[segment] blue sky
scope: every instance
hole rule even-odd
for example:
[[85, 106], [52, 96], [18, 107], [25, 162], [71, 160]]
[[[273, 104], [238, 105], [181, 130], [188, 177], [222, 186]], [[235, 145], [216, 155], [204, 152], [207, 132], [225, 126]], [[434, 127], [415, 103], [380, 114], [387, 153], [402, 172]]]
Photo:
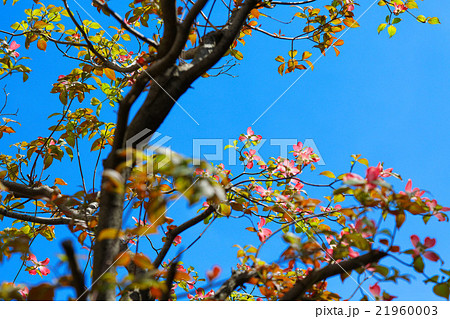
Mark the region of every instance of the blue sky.
[[[235, 78], [225, 76], [197, 80], [179, 102], [189, 115], [176, 105], [158, 132], [172, 138], [169, 144], [173, 150], [188, 156], [193, 154], [193, 139], [202, 138], [235, 139], [250, 126], [265, 138], [313, 139], [326, 164], [316, 171], [329, 170], [339, 174], [349, 170], [350, 154], [362, 154], [373, 165], [383, 161], [406, 180], [411, 177], [414, 186], [427, 190], [444, 206], [450, 206], [448, 159], [450, 154], [448, 123], [450, 113], [447, 95], [449, 84], [449, 12], [438, 9], [447, 5], [443, 0], [419, 2], [420, 13], [426, 16], [438, 16], [442, 24], [435, 26], [420, 24], [407, 16], [398, 26], [396, 35], [390, 40], [387, 33], [377, 34], [377, 26], [384, 21], [385, 9], [374, 5], [359, 21], [361, 28], [352, 29], [343, 35], [344, 45], [338, 58], [332, 50], [316, 62], [314, 71], [296, 72], [281, 77], [276, 70], [278, 63], [273, 59], [278, 55], [286, 56], [290, 46], [289, 42], [278, 41], [255, 33], [240, 50], [244, 55], [244, 60], [231, 71]], [[67, 74], [74, 65], [66, 60], [55, 60], [58, 55], [52, 48], [44, 53], [33, 48], [26, 53], [21, 40], [22, 47], [18, 51], [34, 58], [28, 64], [33, 70], [29, 81], [23, 84], [18, 76], [5, 81], [9, 94], [8, 107], [11, 112], [19, 108], [19, 120], [22, 125], [16, 134], [2, 138], [2, 152], [9, 152], [7, 146], [18, 141], [47, 135], [51, 123], [47, 116], [60, 110], [57, 96], [49, 94], [52, 84], [60, 74]], [[239, 231], [250, 225], [244, 220], [232, 224], [222, 218], [208, 230], [202, 240], [183, 256], [185, 265], [194, 265], [201, 275], [215, 264], [222, 265], [224, 279], [237, 262], [235, 244], [259, 244], [256, 235]], [[399, 232], [398, 242], [405, 247], [410, 247], [409, 235], [416, 232], [422, 239], [428, 235], [437, 238], [436, 250], [444, 260], [450, 260], [446, 244], [449, 240], [448, 224], [431, 221], [425, 229], [419, 221], [407, 218], [407, 226]], [[414, 284], [381, 285], [400, 300], [424, 300], [435, 299], [430, 285], [424, 289], [419, 276]], [[23, 11], [25, 2], [21, 1], [12, 8], [9, 4], [2, 9], [8, 18], [0, 21], [0, 29], [7, 29]], [[79, 190], [79, 181], [70, 178], [77, 173], [69, 170], [63, 165], [58, 165], [52, 177], [63, 177], [71, 186], [62, 189], [68, 193]], [[61, 253], [60, 245], [39, 240], [35, 249], [43, 256], [51, 258], [54, 272], [58, 271], [53, 262], [56, 253]], [[167, 212], [168, 216], [185, 220], [195, 213], [197, 207], [187, 208], [185, 203], [179, 202]], [[269, 261], [277, 259], [282, 241], [277, 237], [266, 247], [262, 257]], [[0, 280], [10, 280], [20, 263], [12, 258], [12, 262], [0, 265]], [[313, 53], [311, 62], [320, 57], [320, 53], [311, 49], [311, 43], [303, 41], [297, 44], [296, 49], [300, 52], [307, 50]], [[86, 171], [92, 167], [93, 158], [87, 146], [82, 152]], [[183, 236], [183, 244], [195, 239], [195, 234], [203, 229], [201, 224]], [[277, 147], [268, 145], [260, 152], [264, 156], [277, 156]], [[372, 1], [361, 1], [361, 6], [356, 12], [357, 18], [371, 5]], [[115, 114], [105, 106], [101, 113], [110, 121], [115, 121]], [[34, 278], [23, 271], [17, 282], [36, 282]], [[309, 173], [310, 181], [327, 182], [328, 178]], [[349, 280], [344, 286], [349, 295], [355, 286]], [[404, 189], [404, 183], [393, 182], [396, 189]], [[310, 190], [310, 196], [329, 195]], [[238, 238], [232, 235], [237, 229], [242, 236]], [[118, 7], [117, 1], [110, 1], [111, 6]], [[385, 264], [395, 264], [391, 258]], [[206, 153], [212, 152], [212, 148], [205, 148]], [[96, 19], [100, 16], [90, 9]], [[9, 225], [7, 218], [1, 224]], [[282, 93], [297, 81], [286, 93]], [[108, 20], [101, 19], [102, 25]]]

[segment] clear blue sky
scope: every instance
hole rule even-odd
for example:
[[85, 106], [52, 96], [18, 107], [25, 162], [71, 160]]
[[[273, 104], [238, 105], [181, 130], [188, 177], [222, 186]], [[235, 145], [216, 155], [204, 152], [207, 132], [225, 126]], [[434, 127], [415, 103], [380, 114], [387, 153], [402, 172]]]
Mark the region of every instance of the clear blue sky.
[[[377, 35], [377, 26], [384, 21], [385, 9], [374, 5], [359, 21], [362, 27], [349, 30], [342, 38], [345, 43], [338, 58], [331, 50], [315, 64], [315, 69], [306, 73], [279, 99], [280, 95], [303, 74], [298, 72], [280, 77], [276, 71], [278, 64], [274, 59], [278, 54], [286, 57], [291, 44], [257, 34], [248, 40], [245, 47], [239, 46], [245, 59], [230, 72], [239, 77], [233, 78], [225, 76], [198, 80], [179, 102], [195, 120], [199, 126], [179, 107], [175, 106], [159, 132], [172, 138], [169, 144], [175, 151], [192, 156], [192, 141], [196, 138], [235, 139], [251, 125], [256, 133], [268, 138], [313, 139], [327, 165], [318, 167], [317, 171], [330, 170], [338, 174], [348, 171], [351, 154], [361, 153], [375, 166], [380, 160], [407, 179], [413, 179], [413, 185], [429, 191], [443, 206], [450, 206], [448, 159], [450, 155], [448, 121], [450, 114], [447, 94], [450, 82], [449, 49], [450, 15], [443, 0], [437, 1], [427, 0], [419, 3], [421, 15], [439, 17], [442, 24], [437, 26], [423, 25], [405, 15], [405, 21], [398, 25], [397, 34], [390, 40], [386, 32]], [[7, 146], [15, 142], [48, 135], [47, 128], [51, 123], [47, 116], [60, 110], [57, 96], [49, 94], [52, 84], [59, 74], [67, 74], [75, 64], [66, 60], [56, 59], [59, 54], [49, 47], [47, 54], [37, 50], [34, 45], [30, 52], [26, 52], [21, 39], [19, 52], [34, 58], [26, 64], [33, 68], [29, 81], [22, 85], [19, 75], [6, 81], [9, 94], [8, 111], [20, 110], [18, 120], [22, 123], [16, 134], [2, 138], [2, 152], [9, 153]], [[235, 244], [259, 244], [255, 234], [239, 231], [250, 224], [244, 220], [234, 224], [222, 219], [210, 228], [201, 241], [183, 256], [185, 265], [194, 265], [201, 275], [215, 264], [221, 264], [225, 278], [237, 262]], [[428, 235], [437, 238], [436, 249], [444, 260], [450, 260], [448, 223], [437, 223], [434, 218], [426, 228], [407, 218], [407, 226], [399, 232], [398, 241], [404, 247], [410, 247], [409, 235], [416, 232], [422, 239]], [[393, 295], [400, 296], [399, 300], [436, 299], [429, 286], [423, 289], [422, 278], [416, 275], [417, 279], [413, 284], [381, 285]], [[71, 235], [64, 234], [52, 243], [38, 240], [34, 249], [43, 257], [51, 257], [52, 273], [48, 279], [61, 272], [56, 266], [56, 254], [62, 253], [57, 240]], [[5, 18], [0, 21], [0, 28], [8, 30], [10, 25], [17, 20], [29, 2], [21, 1], [12, 8], [10, 4], [1, 8]], [[79, 190], [79, 181], [71, 181], [72, 171], [59, 164], [51, 179], [62, 176], [71, 186], [62, 189], [69, 194]], [[186, 208], [185, 203], [179, 203], [168, 211], [169, 216], [184, 220], [195, 214], [196, 208]], [[20, 263], [15, 259], [0, 266], [0, 280], [10, 280]], [[278, 258], [280, 239], [275, 239], [266, 247], [262, 257], [269, 262]], [[311, 49], [311, 42], [299, 42], [296, 48], [301, 53], [304, 49], [313, 52], [312, 62], [321, 55]], [[203, 227], [199, 226], [183, 235], [183, 244], [188, 244]], [[92, 167], [93, 158], [86, 147], [83, 153], [85, 170]], [[362, 6], [356, 10], [356, 18], [371, 5], [372, 1], [360, 1]], [[17, 282], [37, 282], [34, 278], [23, 271]], [[102, 114], [110, 121], [115, 121], [115, 114], [105, 106]], [[266, 145], [261, 154], [272, 155], [277, 151], [277, 147]], [[349, 291], [342, 296], [347, 297], [355, 286], [349, 280], [344, 287]], [[311, 176], [311, 181], [327, 181], [326, 177]], [[278, 98], [277, 102], [253, 125], [255, 121]], [[396, 189], [403, 189], [404, 183], [394, 182]], [[329, 195], [311, 190], [310, 195]], [[237, 229], [243, 236], [238, 238], [233, 235]], [[119, 7], [118, 1], [110, 1], [111, 6]], [[100, 17], [94, 10], [90, 10], [95, 18]], [[386, 260], [384, 264], [394, 264], [393, 260]], [[0, 225], [9, 225], [6, 218]], [[213, 149], [205, 148], [207, 154]]]

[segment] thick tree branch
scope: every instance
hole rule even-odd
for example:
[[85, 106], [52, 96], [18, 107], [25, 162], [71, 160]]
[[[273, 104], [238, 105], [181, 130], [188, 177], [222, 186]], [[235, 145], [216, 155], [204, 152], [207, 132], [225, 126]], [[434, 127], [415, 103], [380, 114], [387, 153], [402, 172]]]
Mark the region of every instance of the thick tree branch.
[[251, 10], [257, 6], [259, 0], [246, 0], [241, 8], [233, 13], [229, 20], [227, 25], [219, 32], [213, 31], [216, 41], [211, 53], [196, 62], [192, 68], [185, 72], [186, 79], [193, 81], [199, 77], [216, 64], [224, 55], [228, 50], [239, 33], [247, 18]]
[[233, 272], [231, 277], [226, 281], [222, 285], [216, 292], [213, 299], [220, 301], [226, 300], [231, 294], [234, 291], [239, 287], [247, 283], [250, 279], [258, 276], [258, 272], [255, 270], [246, 271], [248, 270], [238, 270]]
[[173, 285], [173, 281], [175, 277], [177, 271], [178, 265], [178, 260], [174, 260], [171, 264], [167, 273], [166, 284], [166, 290], [160, 300], [161, 301], [167, 301], [170, 299], [172, 287]]
[[15, 212], [12, 212], [2, 208], [0, 208], [0, 215], [18, 220], [26, 221], [39, 224], [52, 225], [60, 225], [69, 224], [73, 221], [71, 218], [63, 217], [57, 218], [53, 218], [37, 217], [33, 215], [29, 215]]
[[87, 208], [83, 210], [70, 208], [66, 204], [69, 198], [61, 194], [58, 188], [53, 188], [46, 185], [36, 186], [29, 186], [15, 182], [3, 180], [0, 180], [0, 183], [7, 187], [8, 191], [10, 192], [17, 198], [42, 199], [42, 200], [55, 202], [56, 206], [64, 213], [71, 218], [84, 220], [88, 217], [93, 214], [98, 207], [98, 202], [93, 202], [89, 204]]
[[314, 284], [331, 277], [345, 272], [349, 272], [355, 269], [366, 266], [368, 264], [377, 262], [388, 254], [379, 250], [374, 250], [364, 255], [341, 262], [337, 264], [331, 264], [323, 268], [313, 271], [303, 279], [297, 282], [281, 299], [285, 301], [301, 299], [308, 289], [312, 287]]
[[292, 2], [286, 1], [288, 2], [280, 1], [270, 1], [269, 3], [273, 5], [301, 5], [311, 3], [316, 1], [318, 0], [305, 0], [303, 1], [296, 1]]
[[125, 136], [127, 128], [129, 117], [129, 113], [132, 106], [143, 91], [150, 80], [150, 78], [146, 72], [144, 72], [138, 76], [130, 91], [126, 95], [119, 103], [119, 108], [117, 118], [115, 134], [112, 149], [107, 159], [104, 164], [105, 169], [109, 168], [114, 169], [118, 165], [120, 161], [117, 157], [117, 151], [125, 147]]
[[152, 264], [157, 268], [158, 268], [168, 252], [174, 240], [179, 234], [197, 224], [202, 221], [215, 211], [215, 208], [211, 205], [204, 211], [200, 214], [177, 227], [169, 231], [168, 231], [165, 243], [162, 248], [155, 260]]
[[163, 35], [160, 46], [158, 52], [158, 57], [162, 57], [171, 49], [172, 45], [175, 40], [177, 32], [177, 15], [176, 0], [161, 0], [160, 4], [162, 12], [162, 18], [164, 22], [164, 30]]
[[68, 259], [69, 267], [71, 271], [72, 275], [72, 284], [76, 291], [77, 295], [77, 301], [85, 301], [87, 298], [87, 290], [86, 290], [84, 277], [82, 273], [76, 260], [75, 254], [71, 240], [67, 240], [62, 243], [65, 252]]
[[126, 23], [124, 19], [109, 7], [106, 1], [93, 0], [95, 4], [102, 8], [105, 12], [109, 14], [119, 22], [122, 28], [129, 32], [137, 38], [142, 41], [150, 45], [155, 48], [158, 48], [158, 44], [154, 41], [153, 40], [146, 37], [142, 34], [136, 30], [130, 27], [130, 25]]

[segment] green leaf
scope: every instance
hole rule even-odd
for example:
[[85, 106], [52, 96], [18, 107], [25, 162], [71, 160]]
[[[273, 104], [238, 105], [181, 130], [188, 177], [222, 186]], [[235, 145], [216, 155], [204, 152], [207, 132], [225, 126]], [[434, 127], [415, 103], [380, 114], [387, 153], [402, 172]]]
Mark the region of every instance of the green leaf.
[[324, 171], [319, 174], [320, 175], [321, 175], [334, 179], [336, 178], [334, 174], [330, 171]]
[[381, 24], [380, 24], [377, 30], [378, 32], [378, 34], [386, 28], [387, 24], [385, 23]]
[[419, 257], [415, 258], [413, 265], [415, 270], [418, 272], [422, 273], [424, 269], [424, 264], [423, 260], [421, 256], [417, 256]]
[[418, 9], [418, 6], [416, 2], [414, 1], [409, 1], [406, 3], [406, 7], [409, 9]]
[[433, 292], [437, 295], [444, 298], [449, 299], [449, 287], [447, 283], [442, 283], [435, 285], [433, 288]]
[[101, 28], [100, 24], [96, 23], [97, 22], [93, 22], [89, 24], [89, 27], [95, 29], [99, 29]]
[[392, 24], [396, 24], [402, 21], [402, 19], [400, 18], [394, 18]]
[[396, 28], [392, 25], [388, 27], [388, 33], [390, 37], [394, 36], [396, 32]]
[[426, 19], [427, 20], [425, 16], [421, 15], [420, 14], [417, 18], [417, 21], [422, 23], [426, 23]]
[[440, 22], [438, 18], [436, 17], [431, 17], [433, 18], [429, 18], [427, 22], [430, 24], [434, 25], [435, 24], [440, 24]]

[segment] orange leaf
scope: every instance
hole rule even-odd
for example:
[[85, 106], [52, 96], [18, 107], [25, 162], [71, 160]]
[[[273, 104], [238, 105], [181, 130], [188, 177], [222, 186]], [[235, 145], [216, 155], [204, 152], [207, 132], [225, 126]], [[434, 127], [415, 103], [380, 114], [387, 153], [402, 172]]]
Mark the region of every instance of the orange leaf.
[[252, 11], [251, 9], [251, 15], [258, 19], [259, 19], [260, 14], [258, 10], [257, 9], [253, 9]]
[[45, 40], [41, 39], [37, 42], [37, 47], [41, 50], [45, 51], [47, 46], [47, 42]]
[[179, 281], [181, 280], [188, 281], [192, 281], [192, 279], [190, 275], [182, 271], [177, 271], [174, 278], [175, 281]]
[[104, 74], [111, 80], [115, 81], [116, 79], [115, 73], [112, 69], [106, 68], [104, 69], [103, 70]]
[[136, 253], [133, 259], [134, 263], [139, 267], [143, 269], [152, 269], [154, 268], [152, 263], [151, 263], [150, 259], [141, 253], [138, 253], [137, 255]]
[[55, 178], [55, 180], [54, 184], [57, 185], [68, 185], [63, 179], [59, 178]]
[[340, 46], [344, 44], [344, 41], [341, 39], [337, 40], [334, 44], [336, 46]]
[[314, 70], [314, 66], [312, 62], [308, 60], [305, 60], [305, 61], [310, 67], [312, 71]]
[[125, 253], [118, 253], [120, 254], [116, 257], [114, 265], [119, 266], [127, 266], [131, 261], [131, 257], [129, 253], [127, 252], [123, 252]]
[[211, 281], [219, 276], [221, 272], [221, 268], [218, 266], [214, 266], [212, 270], [208, 271], [207, 272], [207, 277], [209, 281]]
[[4, 126], [0, 126], [0, 132], [9, 133], [7, 134], [14, 133], [15, 133], [14, 129], [13, 129], [10, 127]]
[[337, 48], [333, 46], [334, 51], [335, 49], [336, 56], [339, 56], [340, 52]]
[[360, 26], [357, 21], [356, 21], [352, 18], [347, 18], [343, 20], [343, 23], [347, 26], [351, 28], [355, 28]]
[[307, 51], [305, 51], [304, 53], [303, 51], [302, 60], [305, 60], [312, 56], [312, 53], [311, 53]]

